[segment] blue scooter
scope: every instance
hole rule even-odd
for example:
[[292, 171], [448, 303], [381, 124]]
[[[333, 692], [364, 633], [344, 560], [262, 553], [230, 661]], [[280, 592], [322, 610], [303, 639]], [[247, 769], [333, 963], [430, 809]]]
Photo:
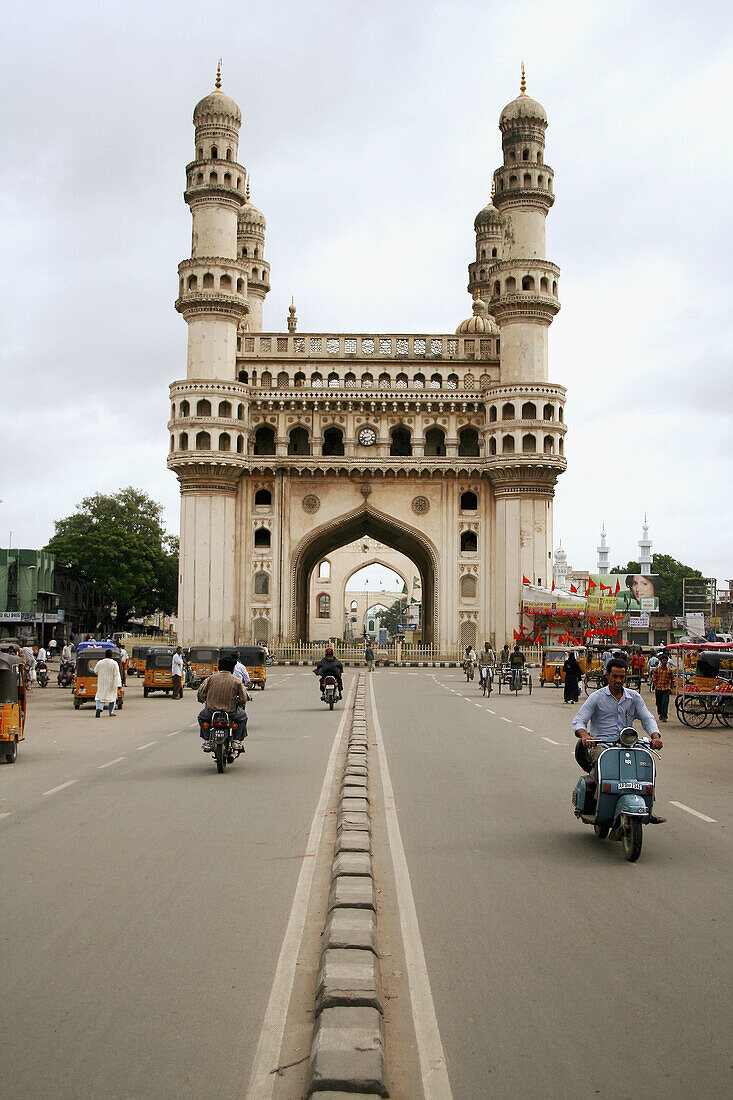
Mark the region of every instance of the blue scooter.
[[[650, 738], [639, 736], [634, 728], [628, 727], [620, 732], [617, 742], [609, 743], [598, 759], [598, 785], [595, 789], [586, 776], [580, 777], [571, 796], [575, 815], [587, 824], [592, 824], [597, 838], [604, 839], [610, 834], [611, 840], [621, 840], [625, 858], [633, 863], [641, 854], [643, 825], [650, 822], [654, 800], [656, 769], [654, 757], [658, 757], [658, 752], [650, 747]], [[576, 748], [576, 758], [586, 772], [591, 770], [581, 741]]]

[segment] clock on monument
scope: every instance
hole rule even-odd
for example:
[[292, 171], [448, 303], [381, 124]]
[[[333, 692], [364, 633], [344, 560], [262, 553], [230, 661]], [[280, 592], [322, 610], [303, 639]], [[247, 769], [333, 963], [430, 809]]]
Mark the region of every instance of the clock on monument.
[[369, 427], [363, 427], [358, 434], [358, 441], [363, 446], [372, 446], [376, 441], [377, 437], [375, 431]]

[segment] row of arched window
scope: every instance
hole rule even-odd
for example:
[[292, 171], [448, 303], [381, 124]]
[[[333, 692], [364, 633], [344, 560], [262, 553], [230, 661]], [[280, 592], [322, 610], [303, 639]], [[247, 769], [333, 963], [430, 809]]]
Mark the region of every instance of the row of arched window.
[[[502, 293], [507, 294], [516, 293], [518, 289], [517, 280], [511, 275], [505, 280], [503, 291], [500, 280], [494, 281], [492, 289], [492, 297], [499, 297]], [[548, 278], [543, 276], [539, 281], [539, 292], [557, 297], [558, 287], [557, 281], [553, 280], [551, 284]], [[537, 291], [537, 282], [533, 276], [528, 275], [521, 278], [521, 291], [532, 292]], [[487, 269], [481, 268], [478, 273], [479, 281], [487, 278]]]
[[[196, 173], [196, 184], [202, 185], [206, 182], [212, 185], [218, 185], [220, 181], [218, 172], [214, 170], [210, 170], [206, 178], [204, 173], [200, 171]], [[233, 186], [233, 178], [230, 172], [224, 172], [221, 183], [229, 187]], [[236, 182], [236, 188], [242, 191], [242, 177], [237, 175]]]
[[[266, 370], [260, 374], [259, 387], [266, 389], [275, 387], [278, 389], [297, 388], [330, 389], [353, 388], [393, 390], [406, 390], [410, 388], [416, 390], [439, 389], [455, 390], [459, 388], [460, 380], [457, 373], [452, 373], [445, 377], [440, 373], [436, 372], [429, 377], [419, 371], [411, 380], [406, 373], [401, 372], [394, 378], [386, 371], [375, 377], [371, 372], [365, 372], [358, 379], [354, 372], [347, 372], [343, 377], [334, 371], [325, 375], [319, 371], [314, 371], [309, 379], [303, 371], [296, 372], [292, 381], [288, 372], [282, 371], [276, 375]], [[240, 371], [239, 381], [249, 382], [249, 375]], [[466, 378], [467, 388], [474, 389], [474, 377], [470, 376], [470, 387]], [[254, 371], [252, 377], [252, 385], [258, 385]], [[493, 353], [488, 350], [481, 357], [488, 358]], [[496, 347], [496, 355], [500, 354], [497, 340]]]
[[[527, 433], [521, 437], [521, 453], [538, 453], [538, 439], [533, 433]], [[504, 435], [501, 441], [501, 454], [509, 454], [518, 453], [519, 449], [514, 435]], [[543, 454], [555, 454], [555, 440], [554, 436], [546, 435], [543, 441]], [[496, 455], [499, 451], [499, 446], [496, 438], [491, 438], [489, 442], [489, 455]], [[558, 442], [558, 453], [564, 455], [564, 442], [561, 437]]]
[[[218, 146], [212, 145], [209, 150], [208, 159], [215, 160], [219, 160], [219, 153]], [[231, 162], [233, 159], [233, 151], [231, 147], [227, 147], [225, 153], [224, 160]], [[204, 150], [203, 146], [199, 146], [197, 152], [197, 160], [204, 160]]]
[[[212, 451], [212, 434], [207, 431], [199, 431], [195, 436], [193, 449], [201, 451]], [[232, 452], [232, 436], [227, 432], [221, 432], [218, 436], [216, 450], [223, 452]], [[181, 432], [178, 438], [178, 451], [189, 451], [189, 433]], [[244, 438], [240, 433], [236, 438], [234, 448], [236, 454], [244, 454]], [[175, 450], [175, 437], [172, 434], [170, 444], [171, 453]]]
[[[536, 406], [534, 402], [524, 402], [521, 408], [521, 420], [534, 420], [538, 419]], [[504, 404], [501, 410], [501, 420], [513, 420], [516, 416], [514, 403], [509, 402]], [[555, 417], [555, 408], [550, 402], [544, 405], [542, 420], [553, 421]], [[495, 404], [489, 408], [489, 422], [494, 422], [498, 420], [498, 408]], [[558, 409], [558, 420], [562, 424], [564, 415], [562, 405]]]
[[[412, 433], [403, 425], [398, 425], [390, 431], [390, 456], [412, 456]], [[425, 430], [423, 455], [441, 457], [446, 456], [446, 438], [443, 429], [434, 426]], [[268, 425], [262, 425], [255, 431], [253, 455], [276, 455], [275, 430]], [[458, 438], [458, 457], [479, 457], [479, 434], [476, 428], [466, 427], [460, 430]], [[311, 455], [311, 440], [307, 429], [300, 425], [290, 430], [287, 453], [291, 455]], [[324, 432], [321, 454], [325, 456], [345, 455], [344, 434], [339, 427], [329, 427]]]
[[[525, 188], [537, 187], [552, 192], [553, 189], [551, 176], [545, 176], [542, 172], [534, 177], [532, 173], [526, 172], [523, 174], [521, 186]], [[511, 174], [508, 180], [508, 189], [519, 188], [519, 177], [515, 174]], [[504, 179], [501, 175], [498, 180], [500, 193], [505, 190], [505, 183]]]
[[[236, 285], [236, 293], [243, 294], [245, 290], [243, 278], [237, 278], [235, 283], [229, 274], [222, 274], [218, 279], [218, 284], [213, 273], [208, 272], [203, 275], [201, 283], [201, 290], [213, 290], [218, 289], [222, 292], [232, 294]], [[187, 279], [181, 278], [179, 284], [179, 293], [183, 294], [187, 291], [191, 292], [199, 290], [199, 280], [197, 275], [191, 273]]]
[[[526, 162], [531, 160], [531, 153], [529, 147], [524, 147], [521, 152], [521, 160]], [[517, 163], [517, 154], [515, 150], [509, 150], [507, 154], [508, 163]], [[536, 162], [541, 165], [543, 155], [541, 151], [538, 151], [536, 155]]]
[[[200, 417], [212, 417], [212, 405], [209, 399], [204, 398], [197, 401], [195, 416]], [[219, 401], [217, 415], [220, 419], [232, 419], [233, 411], [232, 403], [227, 400]], [[179, 403], [177, 414], [179, 418], [187, 418], [191, 416], [191, 407], [189, 401], [185, 399]], [[244, 420], [244, 405], [240, 403], [237, 407], [236, 419]], [[171, 409], [171, 418], [176, 419], [176, 405], [172, 402]]]

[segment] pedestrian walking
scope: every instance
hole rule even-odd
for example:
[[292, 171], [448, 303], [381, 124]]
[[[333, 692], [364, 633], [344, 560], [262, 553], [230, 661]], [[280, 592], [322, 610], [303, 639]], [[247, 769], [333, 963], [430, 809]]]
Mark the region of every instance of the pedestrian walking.
[[574, 652], [570, 652], [563, 665], [563, 669], [565, 674], [564, 687], [564, 702], [569, 703], [578, 702], [580, 690], [579, 683], [582, 676], [582, 670]]
[[100, 718], [106, 704], [110, 716], [115, 716], [118, 688], [122, 686], [122, 680], [118, 662], [111, 657], [106, 657], [97, 662], [93, 670], [97, 678], [97, 684], [95, 698], [95, 718]]
[[172, 663], [171, 667], [172, 677], [172, 695], [173, 699], [183, 699], [183, 688], [182, 683], [184, 663], [182, 653], [182, 647], [178, 645], [172, 657]]
[[371, 644], [368, 644], [365, 649], [365, 660], [368, 671], [373, 672], [374, 670], [375, 654]]
[[666, 723], [668, 719], [669, 697], [675, 685], [675, 671], [669, 667], [669, 657], [667, 653], [662, 653], [659, 664], [654, 670], [652, 676], [656, 705], [660, 721]]
[[120, 665], [122, 685], [126, 687], [126, 678], [129, 659], [129, 655], [121, 642], [119, 647], [120, 653]]

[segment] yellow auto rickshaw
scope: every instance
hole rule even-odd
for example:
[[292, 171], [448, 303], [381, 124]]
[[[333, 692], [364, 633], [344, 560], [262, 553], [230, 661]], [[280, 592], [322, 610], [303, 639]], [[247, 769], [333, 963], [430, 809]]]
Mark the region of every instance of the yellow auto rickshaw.
[[[78, 709], [86, 702], [95, 702], [97, 685], [96, 666], [101, 659], [110, 657], [116, 661], [121, 668], [121, 657], [119, 649], [114, 645], [102, 643], [78, 643], [76, 654], [76, 665], [72, 687], [74, 708]], [[117, 709], [121, 709], [124, 702], [124, 689], [121, 685], [117, 690]]]
[[540, 686], [544, 687], [547, 683], [559, 687], [565, 683], [565, 673], [563, 667], [567, 654], [574, 652], [582, 673], [585, 675], [586, 667], [586, 656], [584, 647], [576, 647], [562, 648], [558, 647], [545, 649], [543, 653], [542, 665], [540, 677]]
[[7, 763], [14, 763], [17, 757], [17, 745], [24, 737], [24, 731], [26, 711], [26, 696], [23, 669], [24, 661], [9, 652], [1, 652], [0, 657], [0, 755], [4, 755]]
[[238, 653], [242, 664], [246, 667], [252, 683], [252, 687], [260, 687], [263, 691], [266, 686], [266, 656], [264, 647], [257, 645], [242, 645], [238, 646], [224, 646], [220, 648], [219, 653], [220, 657], [226, 655], [234, 655]]
[[145, 665], [145, 654], [148, 647], [139, 645], [134, 645], [131, 650], [128, 666], [128, 672], [133, 673], [137, 676], [144, 675]]
[[198, 687], [206, 678], [218, 670], [219, 651], [217, 647], [210, 646], [194, 645], [187, 650], [186, 657], [190, 670], [191, 675], [187, 685], [193, 688]]
[[167, 695], [171, 693], [173, 688], [172, 675], [172, 657], [176, 650], [174, 646], [152, 646], [147, 648], [147, 655], [145, 661], [143, 696], [148, 697], [151, 692], [162, 691]]

